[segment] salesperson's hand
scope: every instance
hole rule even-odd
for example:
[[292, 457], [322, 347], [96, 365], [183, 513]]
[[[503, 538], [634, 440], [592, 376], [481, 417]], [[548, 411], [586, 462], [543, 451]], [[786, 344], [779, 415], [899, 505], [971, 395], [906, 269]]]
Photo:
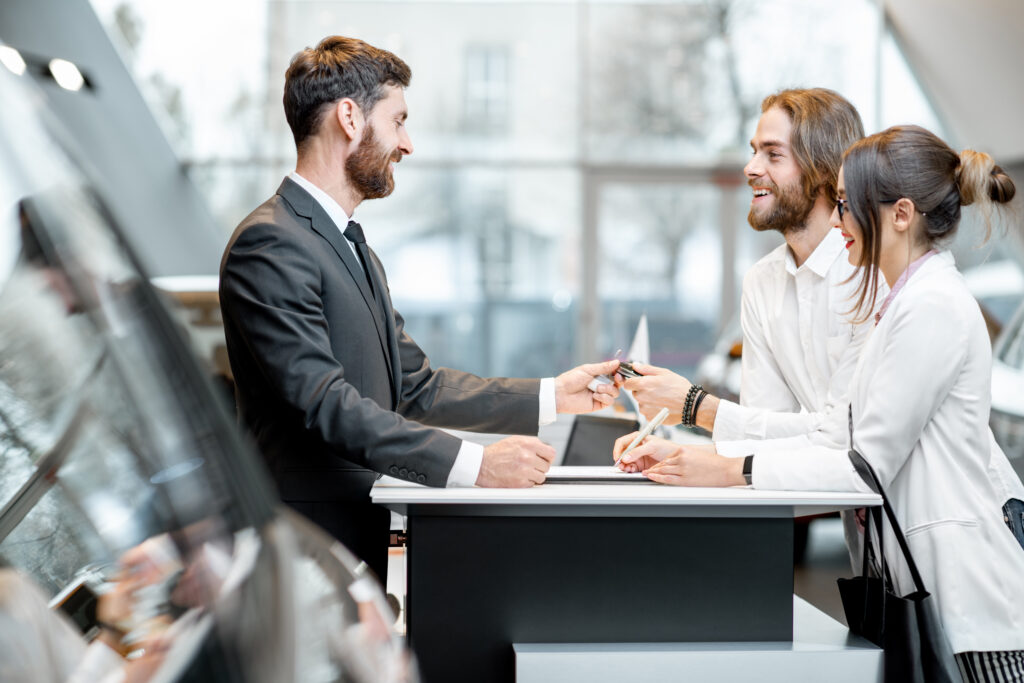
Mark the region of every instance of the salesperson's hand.
[[647, 469], [675, 454], [679, 450], [680, 445], [660, 437], [649, 436], [631, 451], [623, 457], [622, 453], [639, 433], [633, 432], [617, 439], [613, 447], [613, 457], [619, 469], [628, 472], [639, 472]]
[[624, 380], [620, 385], [631, 392], [639, 407], [639, 411], [648, 419], [652, 419], [663, 408], [669, 408], [669, 415], [663, 424], [670, 425], [680, 424], [686, 396], [691, 386], [691, 381], [667, 369], [642, 363], [633, 363], [633, 368], [643, 376]]
[[555, 449], [535, 437], [521, 436], [511, 436], [485, 447], [482, 461], [476, 484], [482, 487], [524, 488], [543, 483], [547, 472], [555, 457]]
[[744, 486], [745, 482], [742, 471], [743, 458], [732, 458], [719, 455], [713, 444], [709, 445], [691, 445], [679, 446], [679, 452], [643, 471], [644, 476], [656, 482], [680, 486], [713, 487]]
[[556, 412], [574, 414], [593, 412], [612, 404], [619, 393], [618, 387], [613, 384], [601, 384], [593, 391], [587, 386], [599, 375], [610, 375], [618, 369], [619, 360], [613, 360], [604, 362], [580, 365], [555, 377]]

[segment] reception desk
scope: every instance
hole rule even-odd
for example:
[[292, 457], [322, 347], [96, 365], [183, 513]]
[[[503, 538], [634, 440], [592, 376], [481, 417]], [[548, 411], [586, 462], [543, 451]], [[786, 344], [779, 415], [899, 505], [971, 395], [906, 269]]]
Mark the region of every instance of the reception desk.
[[407, 628], [426, 683], [465, 681], [510, 682], [516, 680], [514, 645], [668, 643], [787, 643], [793, 641], [793, 517], [880, 504], [878, 495], [850, 493], [761, 491], [745, 488], [711, 489], [666, 487], [647, 482], [547, 484], [530, 489], [431, 489], [383, 477], [372, 490], [373, 501], [408, 517]]

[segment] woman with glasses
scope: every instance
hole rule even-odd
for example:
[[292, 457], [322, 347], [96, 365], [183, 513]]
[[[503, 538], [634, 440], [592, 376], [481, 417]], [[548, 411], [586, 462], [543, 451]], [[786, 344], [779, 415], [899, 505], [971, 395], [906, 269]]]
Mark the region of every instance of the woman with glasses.
[[[838, 203], [831, 220], [844, 236], [850, 263], [860, 267], [861, 280], [851, 313], [861, 319], [874, 310], [874, 328], [864, 347], [850, 387], [853, 445], [875, 470], [892, 503], [967, 681], [1024, 681], [1024, 529], [1024, 487], [992, 437], [988, 424], [991, 393], [991, 348], [983, 317], [945, 245], [960, 223], [961, 206], [978, 204], [987, 219], [994, 205], [1008, 203], [1016, 193], [1013, 182], [988, 155], [967, 150], [959, 155], [932, 133], [915, 126], [899, 126], [861, 140], [848, 148], [838, 178]], [[763, 489], [869, 491], [844, 450], [805, 445], [796, 449], [786, 440], [690, 447], [651, 437], [623, 458], [621, 466], [661, 483], [694, 486], [750, 485]], [[898, 595], [915, 590], [901, 555], [886, 553]], [[878, 277], [884, 277], [890, 292], [877, 307]], [[616, 458], [632, 437], [626, 436], [616, 444]], [[894, 549], [895, 539], [887, 530], [885, 544]]]

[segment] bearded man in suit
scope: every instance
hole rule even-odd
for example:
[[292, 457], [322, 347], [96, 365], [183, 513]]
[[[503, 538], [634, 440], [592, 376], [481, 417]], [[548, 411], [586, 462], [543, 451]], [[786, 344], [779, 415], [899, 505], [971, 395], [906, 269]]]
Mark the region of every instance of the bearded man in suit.
[[414, 149], [405, 126], [407, 111], [404, 94], [412, 73], [397, 56], [354, 39], [333, 36], [296, 55], [286, 73], [283, 107], [297, 147], [297, 166], [273, 196], [242, 221], [231, 238], [221, 264], [220, 299], [240, 418], [254, 435], [284, 501], [334, 535], [383, 578], [386, 567], [390, 513], [371, 504], [368, 493], [379, 472], [430, 486], [523, 487], [543, 483], [555, 451], [534, 436], [512, 436], [486, 447], [457, 438], [434, 427], [535, 436], [540, 426], [554, 420], [557, 412], [584, 413], [610, 404], [618, 392], [613, 385], [587, 389], [594, 376], [614, 373], [618, 361], [580, 366], [552, 379], [483, 378], [449, 368], [432, 368], [424, 353], [405, 331], [403, 318], [392, 306], [383, 267], [352, 215], [362, 200], [388, 196], [394, 188], [393, 166]]

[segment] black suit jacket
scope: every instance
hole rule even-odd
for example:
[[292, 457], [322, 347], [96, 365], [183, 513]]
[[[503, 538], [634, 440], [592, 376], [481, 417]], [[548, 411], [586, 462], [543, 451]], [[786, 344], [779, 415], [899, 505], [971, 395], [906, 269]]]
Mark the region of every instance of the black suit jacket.
[[231, 237], [220, 267], [220, 301], [240, 418], [254, 435], [285, 501], [366, 501], [377, 471], [433, 486], [444, 486], [461, 444], [459, 439], [426, 425], [502, 433], [537, 434], [539, 380], [485, 378], [446, 368], [432, 369], [424, 353], [405, 332], [403, 318], [392, 308], [382, 265], [371, 251], [371, 262], [385, 286], [375, 301], [357, 256], [323, 208], [299, 185], [286, 178], [274, 196], [243, 220]]

